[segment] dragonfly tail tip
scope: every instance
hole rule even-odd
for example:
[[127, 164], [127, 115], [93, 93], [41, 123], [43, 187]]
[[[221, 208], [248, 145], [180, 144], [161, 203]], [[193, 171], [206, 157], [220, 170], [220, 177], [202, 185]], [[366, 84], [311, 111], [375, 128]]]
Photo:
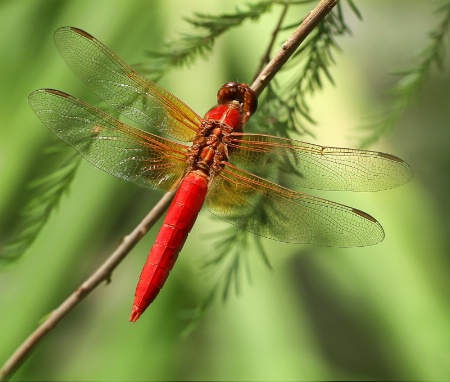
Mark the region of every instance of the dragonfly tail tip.
[[129, 321], [133, 323], [137, 321], [142, 313], [141, 310], [134, 306], [132, 310], [132, 312]]

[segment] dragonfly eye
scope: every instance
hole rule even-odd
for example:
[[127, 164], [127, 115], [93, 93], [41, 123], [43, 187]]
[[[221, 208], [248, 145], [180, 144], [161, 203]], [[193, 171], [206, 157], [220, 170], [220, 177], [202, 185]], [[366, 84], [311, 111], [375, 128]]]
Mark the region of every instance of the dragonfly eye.
[[222, 86], [219, 90], [217, 94], [217, 101], [219, 105], [236, 101], [242, 104], [243, 111], [247, 115], [246, 119], [256, 111], [258, 102], [256, 94], [247, 84], [232, 82], [228, 82]]

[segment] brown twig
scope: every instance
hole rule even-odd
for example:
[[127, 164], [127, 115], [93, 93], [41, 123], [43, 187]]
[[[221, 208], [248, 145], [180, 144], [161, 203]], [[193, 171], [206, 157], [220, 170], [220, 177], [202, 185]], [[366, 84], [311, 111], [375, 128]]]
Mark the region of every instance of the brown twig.
[[260, 65], [255, 73], [254, 82], [258, 76], [263, 70], [264, 68], [270, 60], [270, 56], [274, 45], [278, 36], [278, 32], [279, 32], [287, 13], [289, 6], [286, 2], [283, 6], [279, 19], [272, 33], [271, 39], [264, 54], [263, 55], [260, 61]]
[[[162, 215], [169, 205], [174, 195], [173, 193], [168, 193], [160, 200], [150, 212], [136, 227], [130, 234], [125, 237], [117, 248], [105, 262], [74, 292], [57, 308], [49, 316], [19, 347], [5, 363], [0, 371], [0, 381], [8, 380], [26, 358], [47, 333], [52, 329], [80, 302], [102, 282], [108, 282], [113, 271], [139, 241]], [[301, 43], [321, 20], [329, 13], [339, 0], [322, 0], [304, 20], [299, 27], [287, 41], [283, 44], [282, 48], [256, 78], [252, 86], [253, 90], [259, 95], [278, 71], [294, 52]]]
[[314, 28], [317, 26], [339, 1], [340, 0], [321, 0], [319, 4], [315, 7], [303, 21], [294, 33], [282, 44], [282, 48], [273, 58], [261, 72], [254, 81], [251, 87], [259, 96], [261, 93], [278, 71], [286, 62]]
[[0, 380], [7, 380], [12, 374], [27, 357], [42, 338], [52, 329], [80, 302], [101, 283], [105, 281], [109, 282], [112, 272], [121, 262], [132, 249], [164, 213], [174, 196], [174, 192], [170, 192], [165, 194], [147, 215], [134, 229], [130, 234], [124, 237], [119, 245], [116, 249], [103, 264], [70, 295], [59, 307], [52, 311], [48, 318], [27, 338], [5, 363], [0, 372]]

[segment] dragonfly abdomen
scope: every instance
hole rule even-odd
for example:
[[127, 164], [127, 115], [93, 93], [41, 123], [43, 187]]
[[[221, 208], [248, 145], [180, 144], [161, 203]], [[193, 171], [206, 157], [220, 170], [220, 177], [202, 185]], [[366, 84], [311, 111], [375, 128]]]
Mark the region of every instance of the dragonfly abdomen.
[[183, 180], [168, 211], [157, 237], [141, 273], [140, 279], [137, 285], [130, 321], [135, 322], [144, 311], [154, 300], [165, 283], [167, 278], [177, 259], [178, 255], [182, 248], [204, 202], [208, 188], [208, 179], [200, 172], [189, 172]]

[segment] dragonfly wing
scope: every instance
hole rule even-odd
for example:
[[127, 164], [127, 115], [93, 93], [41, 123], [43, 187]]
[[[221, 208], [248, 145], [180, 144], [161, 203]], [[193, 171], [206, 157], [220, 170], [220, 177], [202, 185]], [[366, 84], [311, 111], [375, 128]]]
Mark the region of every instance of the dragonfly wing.
[[74, 73], [92, 88], [97, 95], [121, 114], [147, 127], [154, 128], [176, 139], [183, 141], [191, 141], [195, 136], [201, 121], [200, 117], [178, 98], [137, 72], [95, 38], [82, 30], [71, 27], [62, 27], [55, 32], [55, 42], [64, 60]]
[[[267, 135], [233, 133], [230, 147], [232, 152], [230, 161], [235, 164], [261, 176], [279, 177], [281, 181], [302, 187], [327, 190], [368, 191], [376, 191], [396, 187], [409, 181], [412, 176], [412, 171], [406, 162], [392, 155], [374, 151], [329, 147], [324, 147], [299, 141]], [[272, 170], [272, 174], [268, 174], [268, 170]]]
[[56, 90], [46, 89], [41, 89], [30, 94], [29, 99], [30, 106], [47, 127], [60, 138], [72, 146], [86, 159], [98, 168], [119, 178], [132, 181], [143, 186], [156, 189], [171, 190], [177, 185], [183, 174], [186, 166], [185, 157], [186, 146], [169, 141], [165, 139], [125, 124], [94, 107], [65, 93]]
[[359, 210], [320, 198], [290, 190], [241, 170], [231, 165], [227, 165], [220, 174], [214, 178], [209, 190], [206, 203], [208, 209], [213, 213], [224, 220], [256, 234], [275, 240], [292, 243], [308, 243], [327, 246], [350, 247], [373, 245], [383, 240], [384, 234], [382, 227], [373, 217]]

